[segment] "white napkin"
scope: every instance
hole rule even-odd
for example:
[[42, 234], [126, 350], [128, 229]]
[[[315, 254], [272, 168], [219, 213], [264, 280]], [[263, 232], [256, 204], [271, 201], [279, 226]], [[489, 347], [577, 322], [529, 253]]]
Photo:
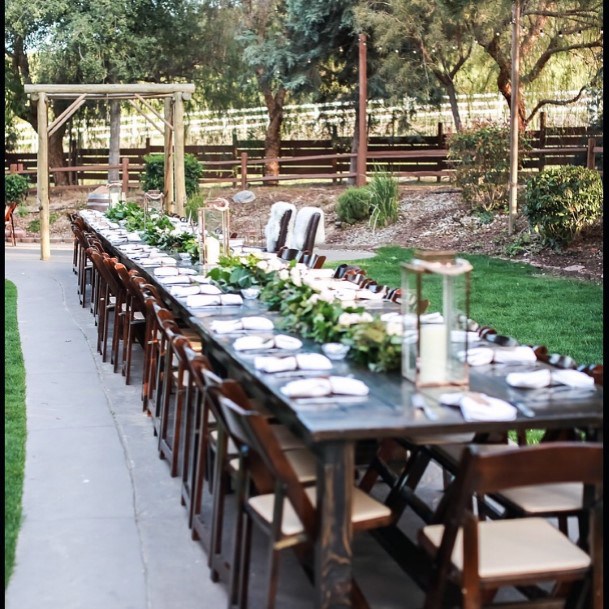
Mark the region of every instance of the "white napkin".
[[207, 277], [203, 275], [194, 275], [192, 276], [191, 277], [191, 281], [194, 282], [202, 284], [209, 284], [211, 280]]
[[220, 319], [211, 321], [210, 328], [217, 333], [230, 333], [243, 330], [274, 330], [274, 325], [272, 321], [263, 317], [252, 316], [239, 319], [223, 320]]
[[471, 393], [453, 392], [455, 393], [442, 394], [439, 399], [442, 404], [460, 407], [462, 415], [465, 421], [495, 421], [514, 420], [517, 416], [517, 411], [515, 407], [503, 400], [491, 397], [485, 394], [470, 392]]
[[300, 369], [301, 370], [328, 370], [332, 368], [332, 363], [326, 356], [316, 353], [302, 353], [295, 356], [282, 357], [268, 356], [260, 356], [255, 358], [254, 363], [255, 368], [268, 373]]
[[552, 371], [552, 381], [572, 387], [594, 387], [594, 378], [581, 371], [569, 369], [561, 369]]
[[166, 266], [168, 267], [160, 267], [153, 269], [153, 274], [160, 277], [163, 276], [173, 276], [179, 274], [178, 269], [174, 267]]
[[199, 293], [199, 286], [193, 285], [175, 285], [169, 287], [169, 292], [173, 295], [177, 297], [182, 297]]
[[268, 373], [272, 373], [284, 371], [291, 371], [297, 369], [297, 362], [294, 356], [283, 357], [265, 356], [259, 356], [254, 359], [254, 367], [258, 370]]
[[551, 371], [548, 368], [539, 370], [519, 373], [515, 372], [509, 373], [506, 377], [507, 384], [514, 387], [525, 388], [541, 388], [546, 387], [551, 383], [552, 377]]
[[477, 332], [458, 330], [451, 330], [451, 342], [465, 342], [467, 336], [468, 345], [478, 341], [480, 338]]
[[194, 269], [185, 267], [180, 267], [178, 270], [179, 274], [184, 275], [194, 275], [198, 272]]
[[128, 233], [127, 238], [128, 242], [141, 242], [141, 236], [136, 232], [131, 232], [133, 233]]
[[174, 285], [189, 284], [191, 283], [189, 277], [187, 276], [173, 275], [175, 276], [171, 276], [159, 277], [158, 281], [165, 285]]
[[224, 306], [231, 306], [242, 305], [243, 301], [242, 297], [238, 294], [223, 294], [220, 296], [221, 304]]
[[288, 397], [294, 398], [307, 397], [320, 397], [334, 395], [340, 395], [363, 396], [367, 395], [369, 391], [368, 387], [362, 381], [348, 377], [331, 376], [328, 378], [309, 378], [296, 380], [286, 384], [281, 388], [281, 392]]
[[196, 308], [210, 306], [219, 306], [222, 304], [220, 295], [197, 294], [192, 295], [188, 295], [186, 301], [186, 306], [190, 308]]
[[279, 334], [274, 337], [274, 346], [279, 349], [286, 350], [296, 350], [302, 348], [302, 342], [299, 338], [281, 334]]
[[[477, 366], [489, 364], [493, 361], [494, 353], [492, 349], [485, 347], [474, 347], [467, 350], [467, 363], [471, 366]], [[458, 353], [458, 357], [462, 362], [465, 358], [465, 354], [463, 350]]]
[[308, 269], [305, 273], [306, 277], [317, 278], [334, 278], [335, 269]]
[[382, 300], [384, 296], [382, 292], [375, 293], [367, 289], [362, 289], [357, 291], [355, 295], [357, 299], [374, 300]]
[[271, 349], [275, 344], [275, 340], [272, 338], [268, 338], [257, 335], [250, 335], [239, 337], [233, 342], [234, 349], [240, 351], [266, 349]]
[[532, 348], [527, 346], [521, 345], [522, 346], [500, 348], [496, 348], [494, 354], [494, 363], [505, 363], [517, 361], [518, 362], [536, 362], [537, 360], [536, 356]]
[[[206, 284], [199, 286], [199, 293], [203, 294], [214, 295], [218, 295], [222, 293], [222, 291], [216, 286], [209, 284]], [[193, 279], [192, 277], [191, 280]]]

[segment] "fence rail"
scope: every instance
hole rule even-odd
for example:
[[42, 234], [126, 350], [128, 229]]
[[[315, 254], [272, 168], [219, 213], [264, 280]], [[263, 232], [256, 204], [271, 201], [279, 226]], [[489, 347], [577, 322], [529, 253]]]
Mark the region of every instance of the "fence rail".
[[[351, 167], [357, 153], [348, 152], [351, 143], [345, 137], [332, 140], [289, 140], [282, 142], [280, 157], [265, 159], [263, 141], [237, 142], [233, 145], [185, 146], [186, 152], [194, 155], [203, 165], [202, 184], [229, 184], [245, 188], [255, 183], [303, 180], [328, 180], [334, 183], [342, 183], [356, 176]], [[439, 181], [453, 172], [447, 161], [447, 142], [440, 122], [436, 136], [418, 137], [369, 138], [366, 171], [385, 170], [399, 177], [434, 177]], [[548, 166], [563, 165], [581, 165], [600, 169], [598, 156], [603, 154], [602, 135], [593, 137], [587, 128], [552, 129], [542, 125], [542, 129], [528, 133], [529, 141], [538, 144], [527, 153], [523, 161], [523, 171], [539, 171]], [[124, 191], [138, 187], [140, 173], [144, 168], [144, 158], [147, 154], [164, 152], [161, 146], [151, 146], [148, 141], [145, 148], [121, 148], [121, 165], [108, 165], [108, 149], [71, 149], [67, 155], [69, 167], [50, 168], [51, 174], [68, 173], [69, 187], [79, 187], [88, 182], [107, 182], [109, 169], [120, 170]], [[5, 153], [5, 172], [16, 172], [28, 175], [36, 174], [37, 156], [33, 153]], [[277, 161], [280, 175], [265, 175], [265, 164]]]

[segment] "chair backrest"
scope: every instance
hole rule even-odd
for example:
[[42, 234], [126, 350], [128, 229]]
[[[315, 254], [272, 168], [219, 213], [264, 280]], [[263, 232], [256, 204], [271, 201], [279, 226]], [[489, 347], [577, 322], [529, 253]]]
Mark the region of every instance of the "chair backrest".
[[269, 219], [264, 229], [266, 244], [266, 250], [273, 253], [276, 252], [287, 243], [291, 241], [296, 214], [296, 209], [294, 205], [283, 201], [278, 201], [271, 206]]
[[288, 246], [301, 250], [306, 250], [313, 252], [315, 245], [325, 242], [324, 216], [323, 211], [319, 208], [308, 206], [300, 209], [297, 213], [294, 228], [292, 243]]
[[17, 201], [16, 203], [12, 203], [9, 205], [5, 205], [5, 224], [10, 221], [13, 214], [15, 210], [19, 204]]
[[[289, 499], [307, 534], [312, 537], [315, 531], [315, 510], [311, 502], [279, 443], [267, 419], [253, 407], [242, 387], [235, 380], [227, 380], [212, 390], [212, 395], [216, 400], [232, 436], [244, 442], [261, 460], [274, 481], [275, 489], [280, 488]], [[269, 479], [255, 479], [262, 473], [254, 470], [252, 478], [258, 492], [266, 492], [259, 487], [268, 485]]]

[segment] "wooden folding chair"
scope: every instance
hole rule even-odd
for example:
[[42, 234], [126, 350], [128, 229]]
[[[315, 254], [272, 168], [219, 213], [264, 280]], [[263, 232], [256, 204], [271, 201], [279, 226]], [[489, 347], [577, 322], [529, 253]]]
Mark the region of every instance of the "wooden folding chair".
[[14, 213], [19, 204], [18, 202], [5, 205], [5, 227], [10, 224], [10, 235], [13, 246], [16, 246], [16, 242], [14, 224]]
[[[237, 445], [241, 446], [237, 499], [239, 515], [235, 531], [236, 538], [231, 573], [230, 599], [237, 602], [239, 607], [245, 607], [247, 599], [252, 527], [253, 522], [269, 537], [268, 576], [265, 607], [274, 607], [278, 581], [278, 561], [281, 550], [292, 547], [298, 551], [301, 558], [310, 553], [316, 536], [316, 490], [314, 486], [304, 486], [288, 457], [292, 453], [283, 451], [268, 421], [254, 409], [240, 385], [234, 381], [228, 380], [217, 387], [210, 388], [211, 396], [215, 398], [232, 436]], [[391, 510], [373, 498], [355, 488], [351, 512], [354, 532], [390, 525], [394, 521]], [[354, 582], [354, 595], [361, 595], [359, 589]], [[252, 497], [252, 488], [259, 493]]]
[[[509, 449], [484, 454], [479, 447], [470, 444], [464, 451], [456, 479], [444, 496], [432, 523], [419, 531], [419, 542], [432, 558], [432, 576], [427, 589], [425, 609], [438, 609], [445, 606], [443, 602], [450, 581], [460, 589], [463, 609], [492, 607], [492, 600], [500, 588], [512, 587], [524, 592], [533, 585], [538, 595], [543, 591], [536, 584], [554, 584], [544, 598], [526, 599], [522, 603], [498, 604], [497, 607], [562, 607], [566, 599], [573, 606], [600, 609], [603, 605], [602, 574], [602, 502], [603, 448], [601, 444], [557, 442]], [[480, 521], [471, 510], [475, 496], [494, 494], [516, 487], [578, 482], [584, 484], [583, 509], [588, 534], [581, 548], [544, 518], [532, 517]], [[589, 599], [579, 604], [584, 596]]]

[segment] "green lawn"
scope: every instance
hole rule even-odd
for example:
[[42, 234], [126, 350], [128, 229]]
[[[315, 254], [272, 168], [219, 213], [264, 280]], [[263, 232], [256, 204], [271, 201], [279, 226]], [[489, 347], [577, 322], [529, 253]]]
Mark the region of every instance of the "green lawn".
[[[523, 263], [506, 261], [479, 255], [463, 255], [473, 266], [470, 316], [480, 324], [491, 326], [500, 334], [511, 336], [523, 344], [546, 345], [551, 353], [558, 353], [571, 356], [579, 364], [603, 364], [603, 286], [595, 283], [541, 275], [539, 269]], [[400, 287], [400, 263], [412, 257], [412, 250], [398, 247], [386, 247], [378, 249], [376, 258], [350, 261], [365, 269], [368, 276], [380, 283], [395, 287]]]
[[25, 373], [18, 329], [16, 312], [17, 292], [15, 285], [5, 279], [5, 590], [8, 584], [13, 568], [16, 543], [21, 519], [21, 504], [24, 468], [26, 427], [25, 422]]

